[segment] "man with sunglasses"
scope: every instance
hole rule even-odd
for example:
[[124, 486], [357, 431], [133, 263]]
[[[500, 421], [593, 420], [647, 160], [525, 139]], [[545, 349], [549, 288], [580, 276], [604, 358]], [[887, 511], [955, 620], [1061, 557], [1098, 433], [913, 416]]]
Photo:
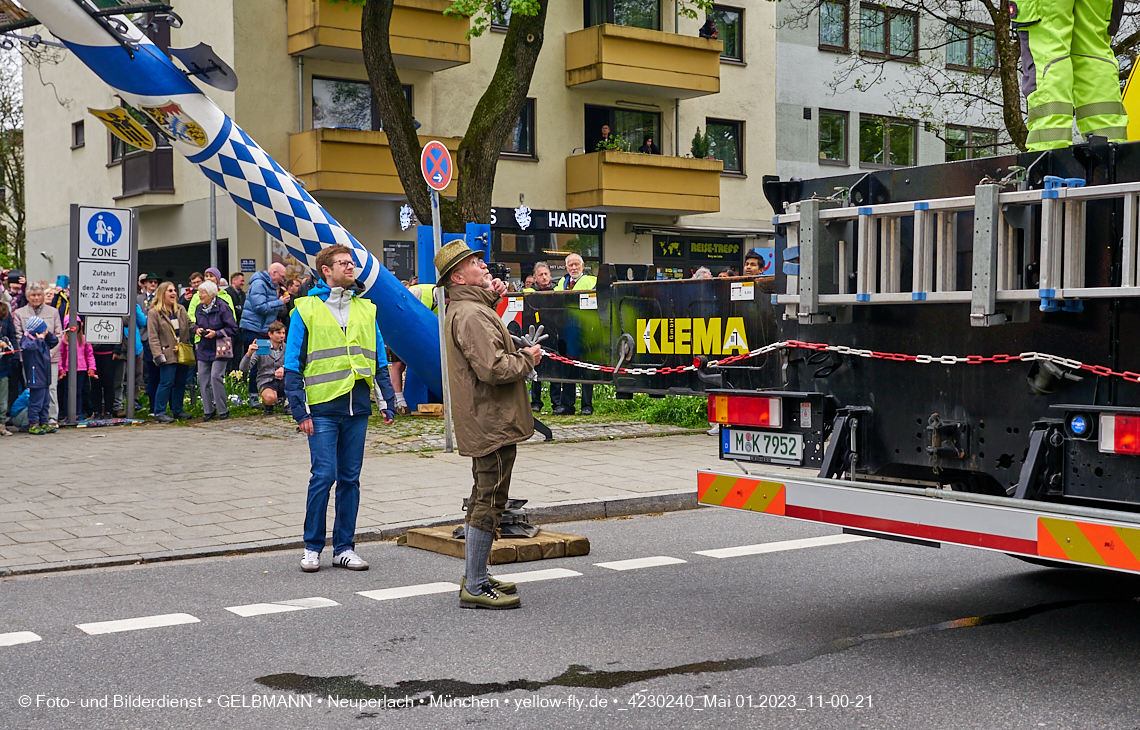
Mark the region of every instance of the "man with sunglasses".
[[336, 482], [335, 517], [333, 529], [334, 565], [361, 572], [370, 566], [354, 552], [354, 536], [359, 503], [359, 484], [368, 419], [371, 414], [370, 392], [377, 386], [386, 405], [382, 413], [385, 424], [392, 424], [394, 395], [388, 372], [383, 340], [377, 324], [375, 303], [356, 295], [355, 265], [350, 248], [339, 244], [324, 248], [316, 257], [314, 267], [320, 278], [307, 297], [299, 298], [290, 319], [284, 363], [286, 393], [300, 431], [308, 436], [311, 456], [311, 468], [304, 531], [305, 548], [301, 564], [303, 572], [316, 572], [320, 567], [320, 554], [326, 542], [326, 512], [332, 484]]

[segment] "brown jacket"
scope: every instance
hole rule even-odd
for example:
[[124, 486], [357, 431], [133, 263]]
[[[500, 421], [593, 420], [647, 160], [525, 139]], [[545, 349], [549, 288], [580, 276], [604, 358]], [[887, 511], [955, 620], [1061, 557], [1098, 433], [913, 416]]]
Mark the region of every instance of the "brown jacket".
[[449, 298], [445, 327], [452, 414], [457, 444], [461, 455], [471, 457], [484, 456], [502, 447], [527, 440], [533, 435], [534, 423], [525, 379], [534, 366], [532, 356], [517, 350], [495, 308], [499, 295], [482, 287], [463, 285], [448, 287]]
[[148, 312], [147, 325], [149, 345], [156, 364], [177, 364], [176, 342], [192, 343], [191, 325], [186, 309], [179, 303], [175, 303], [179, 325], [177, 341], [167, 312], [154, 308]]

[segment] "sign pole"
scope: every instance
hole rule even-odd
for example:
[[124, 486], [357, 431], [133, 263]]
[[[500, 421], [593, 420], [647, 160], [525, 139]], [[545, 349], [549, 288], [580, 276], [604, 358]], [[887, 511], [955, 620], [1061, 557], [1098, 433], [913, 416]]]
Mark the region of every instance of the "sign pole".
[[[135, 349], [136, 335], [138, 327], [136, 310], [137, 304], [137, 297], [130, 301], [130, 314], [128, 318], [128, 335], [126, 371], [126, 389], [124, 396], [126, 415], [127, 419], [133, 419], [135, 412], [135, 403], [137, 396], [136, 369], [136, 359], [139, 354]], [[130, 260], [132, 265], [130, 281], [137, 282], [137, 269], [138, 233], [139, 213], [137, 209], [132, 209], [131, 216]], [[210, 190], [213, 192], [213, 183]]]
[[217, 230], [216, 207], [216, 184], [212, 182], [210, 184], [209, 207], [210, 227], [210, 263], [211, 267], [218, 268], [218, 249]]
[[68, 375], [67, 392], [67, 425], [77, 425], [77, 390], [78, 348], [77, 324], [79, 305], [79, 255], [80, 219], [79, 206], [71, 203], [70, 210], [70, 273], [69, 277], [70, 317], [65, 335], [69, 344], [67, 371]]
[[[452, 453], [454, 449], [453, 438], [453, 430], [447, 352], [447, 340], [445, 336], [445, 290], [442, 281], [438, 281], [435, 293], [437, 307], [440, 344], [443, 399], [445, 426], [445, 453]], [[434, 249], [437, 255], [442, 246], [442, 237], [439, 192], [431, 188], [432, 218]]]

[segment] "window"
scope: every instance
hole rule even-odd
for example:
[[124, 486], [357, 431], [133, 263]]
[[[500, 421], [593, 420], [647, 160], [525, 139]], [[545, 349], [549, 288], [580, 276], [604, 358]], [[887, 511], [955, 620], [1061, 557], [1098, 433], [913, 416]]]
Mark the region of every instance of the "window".
[[872, 5], [861, 5], [860, 10], [860, 52], [866, 55], [880, 56], [898, 59], [915, 59], [917, 51], [917, 13]]
[[821, 109], [819, 115], [819, 159], [821, 163], [846, 165], [848, 160], [847, 149], [847, 132], [848, 116], [847, 112], [829, 111]]
[[566, 273], [564, 262], [565, 257], [573, 252], [582, 256], [587, 271], [596, 275], [600, 268], [603, 233], [581, 233], [534, 230], [527, 232], [505, 229], [492, 229], [492, 249], [494, 261], [508, 266], [510, 279], [520, 282], [533, 273], [534, 265], [540, 261], [548, 262], [552, 277], [555, 281]]
[[584, 0], [584, 26], [589, 27], [606, 23], [655, 30], [660, 30], [660, 9], [659, 0]]
[[710, 152], [712, 157], [722, 161], [724, 173], [730, 173], [743, 174], [743, 122], [712, 119], [706, 119], [706, 133], [711, 141]]
[[608, 126], [616, 148], [626, 151], [637, 152], [645, 143], [647, 137], [652, 138], [656, 147], [661, 148], [661, 114], [657, 112], [586, 105], [585, 110], [585, 141], [584, 148], [587, 153], [596, 151], [602, 139], [602, 126]]
[[[137, 153], [143, 154], [142, 150], [127, 143], [108, 132], [110, 140], [110, 154], [109, 165], [114, 165], [120, 163], [124, 157]], [[160, 133], [151, 121], [132, 107], [124, 105], [131, 117], [147, 128], [156, 142], [157, 148], [170, 147], [170, 141]]]
[[71, 127], [71, 149], [77, 149], [85, 146], [85, 131], [84, 120], [79, 120], [81, 121], [74, 122]]
[[[372, 93], [370, 85], [367, 81], [358, 81], [312, 77], [312, 100], [313, 128], [333, 128], [383, 131], [383, 126]], [[412, 103], [413, 86], [404, 84], [403, 89], [405, 97], [410, 109], [414, 109]]]
[[988, 72], [995, 70], [996, 62], [994, 32], [990, 27], [971, 24], [967, 25], [947, 24], [946, 67], [956, 70]]
[[913, 121], [869, 115], [861, 115], [859, 134], [860, 162], [865, 166], [901, 167], [916, 165], [916, 125]]
[[511, 14], [511, 9], [509, 0], [492, 0], [490, 12], [490, 24], [492, 29], [505, 30], [509, 25]]
[[996, 130], [951, 126], [947, 126], [945, 137], [945, 160], [948, 162], [996, 155]]
[[846, 51], [848, 47], [848, 3], [834, 0], [825, 0], [820, 3], [819, 28], [819, 47], [826, 50], [833, 50]]
[[714, 5], [712, 10], [709, 14], [709, 18], [715, 21], [719, 39], [723, 45], [721, 56], [722, 60], [744, 62], [744, 51], [743, 46], [744, 40], [743, 9]]
[[536, 158], [535, 133], [535, 99], [527, 98], [520, 112], [518, 122], [508, 137], [502, 151], [506, 156]]

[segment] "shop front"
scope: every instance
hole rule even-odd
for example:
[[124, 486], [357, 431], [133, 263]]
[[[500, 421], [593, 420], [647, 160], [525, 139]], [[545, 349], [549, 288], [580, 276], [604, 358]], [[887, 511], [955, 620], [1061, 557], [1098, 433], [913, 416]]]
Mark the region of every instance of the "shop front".
[[680, 279], [691, 278], [696, 270], [702, 266], [707, 267], [714, 276], [727, 269], [733, 275], [738, 275], [742, 270], [746, 239], [712, 236], [663, 235], [654, 234], [654, 262], [659, 279]]
[[607, 214], [544, 210], [533, 210], [525, 206], [517, 208], [493, 208], [491, 213], [492, 257], [495, 262], [507, 265], [511, 282], [521, 283], [531, 274], [536, 263], [544, 261], [550, 265], [553, 278], [557, 279], [565, 273], [564, 259], [571, 253], [577, 253], [583, 257], [587, 271], [596, 274], [602, 261]]

